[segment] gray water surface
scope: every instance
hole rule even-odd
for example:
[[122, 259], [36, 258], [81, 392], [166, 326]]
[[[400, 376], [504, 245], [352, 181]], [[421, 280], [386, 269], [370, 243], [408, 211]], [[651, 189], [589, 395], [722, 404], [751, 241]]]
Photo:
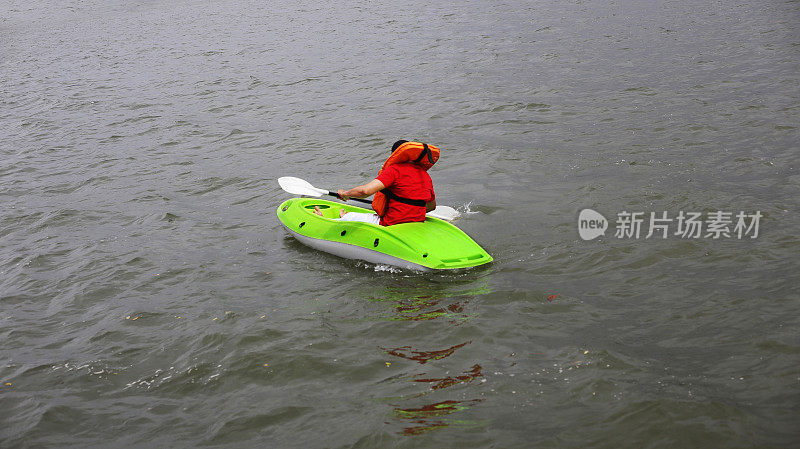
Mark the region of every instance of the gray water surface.
[[[628, 448], [796, 447], [800, 444], [799, 192], [800, 2], [581, 1], [427, 2], [83, 1], [0, 3], [0, 447], [466, 447]], [[455, 223], [495, 257], [492, 266], [465, 272], [425, 275], [336, 258], [304, 247], [286, 234], [274, 211], [289, 195], [277, 188], [278, 176], [299, 176], [322, 188], [350, 187], [373, 178], [395, 139], [422, 140], [442, 148], [442, 158], [431, 171], [439, 202], [465, 212]], [[758, 238], [615, 238], [614, 223], [619, 212], [761, 212]], [[612, 221], [606, 236], [587, 242], [578, 237], [577, 213], [589, 207]]]

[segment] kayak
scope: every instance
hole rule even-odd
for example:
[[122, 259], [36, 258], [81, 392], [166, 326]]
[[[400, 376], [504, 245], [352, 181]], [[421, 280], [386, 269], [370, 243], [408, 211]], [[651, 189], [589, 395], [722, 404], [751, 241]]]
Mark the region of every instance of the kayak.
[[[493, 258], [466, 234], [455, 226], [446, 221], [428, 216], [424, 222], [403, 223], [390, 226], [382, 226], [369, 223], [336, 220], [343, 208], [346, 212], [372, 213], [366, 209], [316, 198], [293, 198], [282, 203], [277, 210], [278, 219], [296, 239], [309, 247], [345, 258], [362, 260], [375, 264], [383, 264], [421, 271], [443, 270], [472, 268], [492, 262]], [[323, 217], [314, 213], [314, 206], [319, 207]]]

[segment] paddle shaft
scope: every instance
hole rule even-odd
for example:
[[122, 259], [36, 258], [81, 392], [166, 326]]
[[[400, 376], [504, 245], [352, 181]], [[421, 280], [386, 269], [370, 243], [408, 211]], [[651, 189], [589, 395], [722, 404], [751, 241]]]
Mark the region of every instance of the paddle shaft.
[[[360, 198], [348, 198], [351, 200], [359, 202], [368, 204], [372, 204], [372, 202], [373, 201]], [[342, 199], [337, 193], [328, 191], [328, 195], [341, 199]]]
[[[326, 195], [341, 199], [338, 193], [315, 187], [303, 179], [292, 177], [279, 177], [278, 182], [282, 189], [288, 193], [318, 197]], [[433, 210], [426, 213], [429, 216], [449, 221], [457, 217], [460, 214], [454, 209], [447, 206], [438, 206]], [[350, 198], [352, 200], [367, 204], [372, 204], [372, 201], [359, 198]]]
[[[436, 214], [435, 210], [426, 212], [426, 214], [440, 219], [447, 220], [451, 220], [455, 217], [450, 217], [444, 216], [440, 214]], [[348, 198], [351, 200], [361, 202], [361, 203], [372, 204], [372, 200], [368, 200], [359, 198]], [[341, 197], [336, 193], [328, 191], [328, 195], [341, 199]]]

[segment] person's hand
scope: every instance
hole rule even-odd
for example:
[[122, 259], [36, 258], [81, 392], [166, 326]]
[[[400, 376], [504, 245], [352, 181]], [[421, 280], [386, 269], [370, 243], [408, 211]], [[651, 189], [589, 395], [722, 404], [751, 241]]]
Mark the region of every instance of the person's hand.
[[343, 201], [347, 201], [349, 198], [350, 197], [345, 194], [345, 190], [339, 189], [337, 190], [337, 194]]

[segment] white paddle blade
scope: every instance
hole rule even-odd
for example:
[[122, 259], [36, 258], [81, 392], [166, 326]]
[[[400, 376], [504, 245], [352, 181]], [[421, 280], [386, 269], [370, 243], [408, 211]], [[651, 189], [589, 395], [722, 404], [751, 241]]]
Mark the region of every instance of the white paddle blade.
[[279, 186], [285, 191], [292, 194], [320, 197], [329, 193], [327, 190], [317, 188], [313, 186], [308, 182], [302, 179], [294, 177], [280, 177], [278, 180]]
[[427, 213], [427, 215], [432, 217], [437, 218], [444, 220], [451, 221], [458, 217], [460, 214], [457, 210], [451, 207], [447, 206], [438, 206], [432, 211]]

